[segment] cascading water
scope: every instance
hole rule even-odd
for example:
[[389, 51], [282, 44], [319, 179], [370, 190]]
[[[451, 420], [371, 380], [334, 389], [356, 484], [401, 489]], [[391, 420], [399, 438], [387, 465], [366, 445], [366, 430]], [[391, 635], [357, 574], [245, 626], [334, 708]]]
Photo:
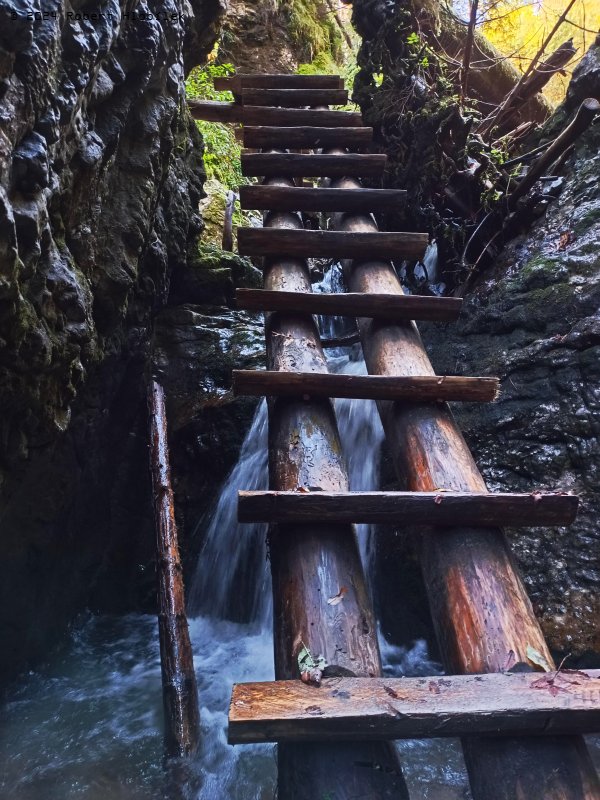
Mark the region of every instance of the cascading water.
[[[90, 617], [77, 629], [68, 648], [44, 668], [27, 676], [0, 721], [0, 796], [20, 800], [146, 800], [169, 797], [162, 766], [160, 665], [155, 618], [137, 615], [124, 618]], [[267, 561], [264, 526], [238, 526], [236, 519], [237, 490], [267, 488], [267, 425], [265, 402], [258, 409], [236, 465], [225, 483], [211, 518], [198, 524], [207, 530], [190, 594], [190, 626], [201, 704], [202, 746], [194, 767], [200, 782], [197, 800], [266, 800], [274, 797], [276, 782], [275, 752], [271, 745], [228, 746], [226, 742], [227, 711], [232, 682], [273, 679], [270, 574]], [[464, 769], [457, 746], [441, 741], [399, 742], [412, 800], [457, 800], [467, 797]], [[383, 433], [374, 402], [338, 399], [336, 409], [352, 490], [378, 489], [378, 459]], [[428, 658], [424, 641], [408, 649], [381, 642], [386, 675], [431, 674], [438, 671]], [[364, 362], [349, 348], [329, 351], [331, 370], [357, 374], [365, 373]], [[335, 338], [349, 333], [345, 318], [323, 319], [323, 335]], [[315, 290], [330, 291], [338, 289], [340, 271], [334, 266]], [[365, 565], [369, 563], [369, 529], [361, 525], [359, 536]]]

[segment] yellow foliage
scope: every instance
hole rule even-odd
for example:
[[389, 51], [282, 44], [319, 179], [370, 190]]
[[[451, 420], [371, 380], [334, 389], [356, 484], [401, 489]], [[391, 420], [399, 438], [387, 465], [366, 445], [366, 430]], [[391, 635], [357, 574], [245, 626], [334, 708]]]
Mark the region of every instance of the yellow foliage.
[[[525, 70], [567, 5], [567, 0], [491, 0], [487, 0], [482, 10], [483, 19], [480, 30], [491, 42], [509, 57], [521, 72]], [[564, 97], [572, 71], [594, 40], [600, 26], [600, 0], [577, 0], [568, 14], [567, 19], [558, 30], [551, 41], [542, 59], [548, 56], [562, 43], [572, 38], [578, 53], [565, 69], [566, 75], [555, 75], [543, 91], [551, 102], [559, 103]]]

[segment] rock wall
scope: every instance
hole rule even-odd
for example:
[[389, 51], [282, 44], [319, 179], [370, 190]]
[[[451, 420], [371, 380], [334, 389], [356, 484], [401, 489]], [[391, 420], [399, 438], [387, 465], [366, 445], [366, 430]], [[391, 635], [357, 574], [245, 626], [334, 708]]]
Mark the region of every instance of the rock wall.
[[151, 521], [147, 482], [144, 381], [154, 317], [167, 300], [171, 275], [186, 268], [203, 225], [197, 210], [203, 185], [202, 142], [184, 104], [183, 70], [203, 61], [215, 40], [224, 9], [218, 0], [140, 0], [119, 5], [116, 1], [60, 4], [49, 0], [2, 0], [0, 7], [0, 406], [1, 412], [0, 462], [3, 575], [0, 591], [0, 677], [20, 669], [27, 658], [41, 655], [72, 613], [87, 603], [110, 610], [124, 610], [140, 602], [140, 575], [153, 585]]
[[[534, 606], [551, 646], [563, 652], [600, 654], [600, 633], [597, 625], [600, 608], [600, 330], [600, 126], [596, 123], [582, 136], [566, 167], [564, 189], [545, 214], [528, 233], [508, 243], [493, 270], [483, 275], [466, 298], [459, 324], [444, 326], [420, 326], [437, 372], [500, 376], [503, 388], [498, 402], [482, 408], [456, 406], [455, 413], [491, 489], [529, 491], [541, 487], [578, 492], [582, 502], [576, 523], [566, 529], [526, 529], [509, 533]], [[563, 124], [586, 96], [600, 97], [600, 40], [590, 51], [575, 71], [565, 104], [548, 123], [548, 132]]]

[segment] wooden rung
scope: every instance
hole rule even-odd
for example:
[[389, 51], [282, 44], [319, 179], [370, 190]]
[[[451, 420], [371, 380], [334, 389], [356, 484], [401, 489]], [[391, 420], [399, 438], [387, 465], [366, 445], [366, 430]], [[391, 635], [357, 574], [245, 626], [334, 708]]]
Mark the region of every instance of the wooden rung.
[[456, 527], [460, 526], [479, 527], [521, 527], [571, 524], [577, 515], [578, 496], [562, 493], [546, 493], [536, 492], [528, 494], [502, 493], [460, 493], [441, 490], [434, 492], [335, 492], [313, 491], [304, 492], [242, 491], [238, 492], [238, 521], [243, 522], [295, 523], [301, 524], [318, 522], [417, 525]]
[[329, 110], [276, 108], [260, 106], [247, 106], [239, 107], [243, 109], [243, 121], [245, 125], [254, 126], [277, 126], [290, 127], [303, 126], [332, 127], [360, 127], [362, 123], [362, 117], [360, 113], [343, 111]]
[[393, 189], [365, 189], [311, 188], [262, 185], [245, 185], [240, 187], [241, 208], [250, 209], [286, 211], [356, 211], [364, 213], [371, 211], [386, 211], [401, 206], [406, 198], [406, 191]]
[[340, 177], [349, 176], [379, 178], [383, 173], [387, 158], [384, 154], [341, 154], [337, 155], [321, 154], [275, 153], [249, 153], [244, 152], [241, 156], [242, 174], [246, 176], [259, 177], [275, 177], [279, 176], [302, 177], [308, 176], [315, 177]]
[[237, 308], [246, 310], [274, 312], [281, 311], [336, 316], [368, 317], [392, 321], [417, 320], [444, 321], [455, 320], [459, 315], [463, 298], [408, 295], [347, 293], [294, 292], [239, 288], [236, 292]]
[[266, 149], [270, 148], [281, 149], [289, 148], [296, 149], [338, 147], [340, 148], [365, 147], [369, 145], [373, 137], [373, 129], [369, 127], [321, 127], [305, 126], [291, 127], [263, 126], [249, 127], [243, 128], [243, 142], [246, 147], [260, 149]]
[[445, 401], [491, 402], [496, 398], [499, 390], [499, 379], [489, 377], [353, 375], [344, 374], [255, 370], [233, 370], [233, 391], [235, 395], [266, 396], [290, 396], [415, 401], [421, 402]]
[[216, 101], [200, 100], [189, 100], [188, 103], [192, 118], [211, 122], [228, 123], [242, 122], [242, 108], [238, 103]]
[[240, 254], [254, 256], [282, 256], [305, 258], [314, 257], [330, 257], [342, 259], [418, 259], [423, 257], [428, 241], [428, 234], [405, 232], [349, 232], [296, 230], [273, 228], [238, 228], [238, 248]]
[[243, 87], [241, 91], [241, 100], [244, 105], [265, 106], [279, 106], [289, 108], [299, 108], [307, 106], [345, 105], [348, 101], [348, 92], [344, 89], [325, 89], [305, 88], [297, 89], [247, 88]]
[[239, 684], [234, 685], [230, 704], [228, 737], [229, 743], [373, 740], [474, 735], [556, 735], [600, 732], [600, 670], [586, 670], [581, 672], [547, 673], [532, 672], [408, 678], [325, 678], [319, 687], [294, 680]]
[[215, 89], [219, 91], [231, 91], [238, 92], [242, 88], [293, 89], [336, 89], [343, 88], [344, 82], [340, 76], [332, 75], [301, 75], [279, 74], [258, 74], [239, 74], [229, 77], [217, 77], [213, 79]]

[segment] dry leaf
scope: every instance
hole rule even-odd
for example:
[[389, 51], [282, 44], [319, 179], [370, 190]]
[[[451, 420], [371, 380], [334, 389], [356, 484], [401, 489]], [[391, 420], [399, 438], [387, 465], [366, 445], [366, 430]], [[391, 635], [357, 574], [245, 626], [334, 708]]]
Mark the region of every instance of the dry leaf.
[[569, 230], [570, 231], [563, 231], [560, 235], [559, 240], [557, 244], [557, 250], [561, 251], [562, 250], [566, 249], [566, 247], [575, 241], [575, 237], [574, 232]]
[[296, 492], [303, 493], [310, 493], [310, 489], [308, 487], [302, 486], [297, 486], [296, 488]]
[[547, 673], [552, 672], [552, 667], [549, 663], [546, 658], [530, 645], [527, 645], [526, 652], [526, 656], [527, 660], [539, 667]]
[[385, 692], [391, 697], [394, 699], [399, 699], [399, 695], [390, 687], [386, 685], [383, 686]]
[[347, 587], [342, 586], [337, 594], [329, 598], [327, 601], [328, 604], [334, 606], [338, 605], [342, 601], [344, 597], [347, 592]]

